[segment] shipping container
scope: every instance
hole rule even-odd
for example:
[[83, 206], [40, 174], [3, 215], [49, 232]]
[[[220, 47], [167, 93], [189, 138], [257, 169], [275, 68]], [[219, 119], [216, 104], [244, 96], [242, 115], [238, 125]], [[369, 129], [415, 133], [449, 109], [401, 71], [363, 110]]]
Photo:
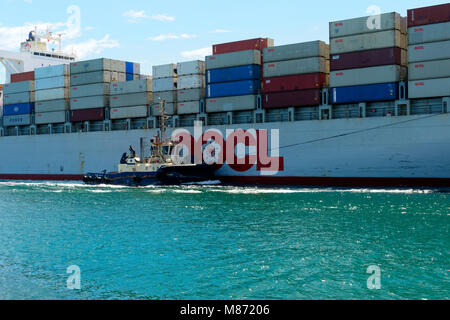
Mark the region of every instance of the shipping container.
[[70, 65], [66, 64], [60, 64], [62, 65], [57, 65], [45, 67], [43, 67], [35, 69], [35, 78], [36, 80], [41, 79], [59, 77], [70, 76]]
[[263, 63], [291, 60], [300, 59], [314, 57], [323, 57], [329, 60], [329, 46], [325, 42], [321, 41], [314, 41], [310, 42], [307, 42], [274, 47], [264, 49], [263, 54]]
[[[374, 16], [368, 16], [346, 20], [330, 22], [330, 28], [329, 26], [330, 35], [330, 39], [340, 37], [384, 31], [393, 30], [401, 30], [401, 15], [395, 12], [388, 13], [382, 14], [378, 17]], [[378, 24], [377, 18], [379, 18], [380, 25], [376, 25]]]
[[185, 102], [178, 102], [177, 109], [177, 111], [178, 115], [195, 114], [196, 114], [200, 113], [201, 109], [201, 102], [199, 101], [187, 101]]
[[35, 79], [35, 72], [33, 71], [29, 71], [31, 72], [27, 72], [11, 74], [11, 83], [21, 82], [28, 81], [34, 81]]
[[160, 92], [176, 90], [177, 88], [177, 78], [160, 78], [156, 79], [153, 79], [153, 91], [156, 92]]
[[59, 100], [60, 99], [69, 99], [70, 97], [70, 88], [57, 88], [55, 89], [51, 89], [36, 91], [36, 101]]
[[77, 98], [72, 98], [70, 101], [70, 110], [74, 110], [95, 109], [108, 107], [109, 105], [109, 97], [104, 95], [100, 95], [102, 96], [96, 96]]
[[[165, 115], [170, 116], [175, 115], [177, 112], [177, 104], [175, 103], [166, 103], [164, 108], [165, 110]], [[152, 114], [152, 116], [156, 117], [157, 116], [161, 116], [161, 111], [162, 107], [161, 104], [157, 103], [156, 103], [151, 106]]]
[[409, 34], [408, 32], [409, 41], [409, 45], [421, 44], [431, 42], [437, 42], [450, 40], [450, 21], [445, 23], [433, 24], [422, 26], [409, 28]]
[[321, 95], [322, 91], [319, 89], [308, 89], [308, 90], [268, 93], [264, 94], [263, 99], [263, 106], [265, 109], [282, 108], [292, 107], [313, 106], [319, 105], [321, 101]]
[[70, 77], [61, 76], [61, 77], [42, 78], [40, 79], [35, 80], [35, 90], [43, 90], [68, 87], [70, 86]]
[[80, 74], [71, 75], [71, 86], [75, 86], [91, 84], [96, 83], [109, 83], [118, 80], [113, 80], [111, 71], [99, 71], [97, 72], [92, 72]]
[[31, 123], [31, 115], [29, 114], [25, 115], [7, 116], [5, 116], [3, 118], [3, 125], [4, 127], [23, 126], [30, 125]]
[[3, 92], [5, 95], [12, 94], [27, 92], [34, 91], [35, 89], [35, 81], [25, 81], [23, 82], [9, 83], [4, 85], [3, 88]]
[[147, 92], [141, 92], [143, 93], [138, 93], [118, 95], [111, 96], [110, 100], [110, 104], [111, 108], [115, 108], [131, 106], [136, 106], [147, 105], [152, 104], [153, 100], [153, 93]]
[[450, 77], [450, 58], [445, 60], [440, 60], [423, 62], [419, 62], [410, 64], [409, 68], [408, 77], [410, 81], [419, 80], [431, 79], [438, 78], [445, 78]]
[[216, 69], [223, 68], [239, 66], [252, 65], [261, 65], [262, 61], [261, 57], [261, 52], [256, 50], [247, 50], [249, 51], [244, 51], [214, 55], [206, 57], [206, 70]]
[[35, 118], [35, 122], [37, 125], [44, 124], [48, 124], [65, 123], [66, 121], [66, 111], [56, 111], [56, 112], [36, 113]]
[[126, 63], [126, 72], [127, 74], [138, 75], [140, 74], [140, 65], [139, 63], [127, 62]]
[[388, 66], [384, 66], [356, 69], [352, 69], [339, 71], [335, 71], [330, 74], [330, 87], [336, 87], [351, 86], [373, 84], [381, 83], [398, 82], [406, 79], [407, 69], [408, 68], [395, 65]]
[[177, 80], [177, 88], [178, 90], [182, 90], [198, 88], [204, 88], [205, 86], [205, 75], [189, 75], [185, 76], [179, 76]]
[[198, 101], [204, 99], [205, 97], [205, 88], [196, 88], [198, 89], [178, 90], [177, 94], [178, 98], [178, 102], [194, 101]]
[[205, 74], [205, 61], [196, 60], [194, 61], [182, 62], [177, 64], [177, 72], [178, 76], [194, 75], [201, 74]]
[[237, 81], [248, 80], [255, 80], [261, 78], [261, 65], [246, 65], [248, 66], [243, 66], [223, 68], [217, 69], [208, 70], [206, 73], [206, 80], [208, 84], [216, 83]]
[[207, 98], [224, 97], [231, 96], [252, 95], [260, 93], [260, 80], [244, 80], [246, 81], [231, 82], [211, 84], [207, 86], [206, 94]]
[[154, 96], [153, 102], [155, 103], [159, 103], [160, 101], [164, 101], [167, 103], [175, 103], [177, 100], [177, 91], [167, 91], [163, 92], [160, 92], [154, 93], [153, 98]]
[[322, 88], [329, 85], [329, 75], [324, 73], [315, 73], [313, 74], [308, 74], [298, 75], [279, 77], [268, 78], [264, 79], [263, 84], [263, 92], [266, 93], [278, 92], [289, 91], [297, 91], [302, 90]]
[[110, 93], [113, 95], [125, 94], [145, 92], [152, 92], [153, 90], [152, 79], [145, 79], [143, 80], [137, 80], [126, 82], [117, 82], [111, 83], [110, 88]]
[[246, 95], [244, 96], [240, 96], [217, 98], [206, 99], [206, 109], [207, 113], [228, 112], [238, 111], [255, 110], [258, 105], [258, 95]]
[[168, 64], [164, 65], [154, 66], [152, 67], [153, 71], [153, 79], [166, 78], [176, 78], [177, 76], [177, 68], [176, 64]]
[[367, 102], [378, 101], [387, 101], [396, 100], [399, 98], [398, 83], [383, 83], [381, 84], [377, 84], [357, 86], [353, 86], [334, 88], [331, 89], [331, 100], [332, 104], [353, 103]]
[[21, 104], [4, 105], [3, 108], [3, 115], [6, 116], [13, 116], [17, 115], [30, 114], [34, 112], [34, 103], [19, 103]]
[[132, 106], [117, 108], [112, 108], [110, 112], [110, 118], [114, 120], [114, 119], [118, 119], [139, 118], [144, 118], [148, 117], [148, 111], [149, 107], [148, 105], [144, 105], [142, 106]]
[[61, 100], [56, 100], [37, 102], [35, 104], [35, 112], [37, 113], [41, 113], [52, 112], [68, 110], [69, 108], [69, 104], [70, 100], [66, 99], [59, 99]]
[[420, 80], [414, 81], [409, 81], [408, 90], [408, 97], [411, 99], [423, 98], [442, 97], [450, 97], [450, 78], [441, 78], [439, 79]]
[[126, 80], [126, 75], [125, 73], [117, 72], [111, 72], [111, 80], [108, 82], [125, 82]]
[[274, 77], [293, 75], [313, 73], [329, 73], [329, 61], [324, 58], [320, 57], [316, 57], [314, 58], [309, 58], [276, 62], [273, 62], [264, 64], [264, 69], [263, 74], [265, 78]]
[[408, 26], [411, 27], [446, 22], [450, 22], [450, 3], [445, 4], [414, 9], [408, 10]]
[[413, 45], [409, 46], [408, 52], [409, 56], [409, 63], [437, 60], [450, 59], [450, 41], [443, 41], [441, 42], [436, 42], [428, 43]]
[[21, 92], [23, 93], [5, 94], [3, 96], [3, 103], [4, 105], [13, 104], [27, 103], [31, 102], [35, 102], [35, 92]]
[[385, 31], [345, 37], [332, 39], [330, 45], [330, 54], [332, 55], [351, 52], [394, 47], [399, 47], [403, 49], [407, 49], [404, 39], [400, 31], [396, 30], [394, 31]]
[[111, 70], [112, 72], [116, 72], [125, 74], [126, 72], [126, 63], [125, 61], [115, 60], [111, 60]]
[[92, 60], [75, 62], [70, 64], [70, 68], [71, 72], [72, 75], [77, 74], [92, 72], [99, 71], [118, 71], [116, 70], [112, 70], [112, 61], [111, 59], [99, 58], [101, 59], [96, 59]]
[[407, 66], [408, 62], [407, 51], [397, 47], [391, 47], [393, 48], [388, 48], [369, 50], [345, 53], [331, 56], [330, 63], [330, 69], [331, 71], [370, 67], [386, 65], [398, 65]]
[[230, 53], [235, 52], [250, 50], [256, 50], [261, 51], [265, 48], [274, 46], [274, 40], [269, 38], [255, 38], [257, 39], [252, 39], [232, 42], [214, 45], [213, 46], [213, 55]]
[[97, 108], [93, 109], [77, 110], [70, 112], [70, 121], [73, 122], [96, 121], [100, 121], [105, 120], [105, 112], [103, 108]]
[[110, 84], [106, 83], [95, 83], [97, 84], [92, 84], [80, 86], [73, 86], [70, 88], [70, 92], [71, 98], [87, 97], [92, 96], [109, 95], [110, 93]]

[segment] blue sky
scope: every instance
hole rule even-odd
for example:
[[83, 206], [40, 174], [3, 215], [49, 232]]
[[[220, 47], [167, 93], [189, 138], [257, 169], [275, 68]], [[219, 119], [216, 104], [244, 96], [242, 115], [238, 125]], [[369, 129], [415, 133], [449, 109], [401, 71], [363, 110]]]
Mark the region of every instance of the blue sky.
[[[376, 5], [384, 12], [396, 11], [405, 16], [407, 9], [445, 3], [445, 1], [407, 0], [388, 1], [384, 0], [336, 1], [290, 1], [286, 0], [270, 1], [237, 0], [219, 1], [174, 1], [134, 0], [127, 1], [79, 0], [68, 1], [32, 0], [0, 0], [1, 5], [0, 22], [0, 49], [17, 51], [21, 40], [25, 39], [31, 26], [38, 26], [44, 31], [47, 24], [53, 32], [65, 32], [67, 40], [62, 43], [66, 50], [75, 50], [82, 59], [103, 57], [140, 62], [144, 73], [150, 74], [152, 65], [191, 60], [206, 54], [213, 44], [257, 37], [270, 37], [275, 39], [275, 45], [280, 45], [315, 40], [323, 40], [328, 42], [328, 22], [338, 20], [369, 15], [367, 11], [368, 6]], [[78, 12], [74, 9], [68, 10], [70, 6], [80, 9], [80, 25], [74, 29], [69, 18]], [[4, 80], [1, 71], [0, 82]]]

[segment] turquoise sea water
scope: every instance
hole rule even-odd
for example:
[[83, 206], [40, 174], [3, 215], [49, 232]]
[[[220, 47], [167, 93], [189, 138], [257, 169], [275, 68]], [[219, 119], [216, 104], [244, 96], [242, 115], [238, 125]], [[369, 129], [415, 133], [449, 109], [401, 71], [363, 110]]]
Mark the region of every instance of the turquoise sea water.
[[[0, 182], [0, 299], [449, 299], [450, 258], [449, 249], [450, 195], [429, 190], [369, 190], [301, 189], [290, 188], [274, 189], [227, 187], [215, 185], [201, 186], [130, 188], [93, 187], [75, 183], [40, 183]], [[80, 266], [81, 274], [81, 290], [67, 290], [67, 268], [72, 265]], [[367, 284], [369, 265], [381, 268], [381, 290], [369, 290]]]

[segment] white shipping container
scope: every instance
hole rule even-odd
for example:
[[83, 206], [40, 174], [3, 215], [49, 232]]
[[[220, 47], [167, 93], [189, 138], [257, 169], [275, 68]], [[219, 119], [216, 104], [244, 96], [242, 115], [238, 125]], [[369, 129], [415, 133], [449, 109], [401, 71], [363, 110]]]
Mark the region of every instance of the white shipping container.
[[257, 108], [257, 95], [247, 95], [245, 96], [238, 96], [218, 98], [212, 98], [206, 100], [206, 112], [208, 113], [227, 112], [238, 111], [253, 110]]
[[396, 82], [406, 79], [407, 72], [407, 68], [396, 65], [389, 65], [387, 66], [383, 66], [364, 68], [353, 69], [338, 71], [333, 71], [330, 75], [330, 87], [336, 87], [351, 86], [375, 84], [383, 83]]
[[205, 74], [205, 61], [196, 60], [194, 61], [182, 62], [177, 64], [177, 72], [178, 76], [194, 75], [199, 74]]
[[35, 80], [43, 79], [48, 78], [59, 77], [70, 76], [70, 65], [66, 64], [60, 64], [62, 65], [57, 65], [45, 67], [43, 67], [35, 69]]
[[96, 96], [77, 98], [72, 98], [70, 101], [70, 110], [80, 110], [84, 109], [103, 108], [109, 106], [109, 97], [107, 96], [102, 95], [100, 96]]
[[3, 118], [3, 126], [6, 127], [18, 126], [25, 125], [30, 125], [31, 123], [31, 117], [30, 113], [25, 115], [5, 116]]
[[206, 91], [205, 93], [205, 88], [196, 88], [198, 89], [178, 90], [177, 94], [177, 98], [178, 102], [197, 101], [204, 99], [205, 97]]
[[444, 22], [446, 23], [432, 24], [409, 28], [409, 34], [408, 32], [409, 40], [409, 45], [419, 44], [431, 42], [437, 42], [450, 40], [450, 22]]
[[111, 60], [111, 71], [114, 72], [122, 73], [126, 73], [126, 63], [125, 61], [115, 60]]
[[66, 120], [66, 112], [64, 111], [57, 111], [55, 112], [36, 113], [35, 118], [35, 123], [39, 125], [40, 124], [47, 124], [64, 123]]
[[126, 74], [121, 72], [111, 72], [111, 78], [109, 82], [125, 82], [126, 80]]
[[70, 65], [72, 75], [75, 74], [91, 72], [100, 71], [112, 71], [111, 64], [111, 59], [99, 58], [101, 59], [97, 59], [85, 61], [81, 61], [75, 62]]
[[133, 106], [148, 105], [152, 103], [153, 99], [153, 93], [149, 92], [143, 92], [141, 93], [137, 93], [117, 95], [112, 95], [110, 98], [110, 104], [111, 108], [117, 108], [122, 107]]
[[161, 92], [168, 91], [177, 90], [177, 78], [160, 78], [156, 79], [153, 79], [153, 91], [156, 92]]
[[[166, 103], [164, 108], [165, 110], [165, 115], [171, 116], [176, 114], [177, 112], [177, 104], [173, 103]], [[157, 103], [152, 105], [152, 116], [161, 116], [161, 105]]]
[[4, 105], [17, 104], [24, 103], [35, 102], [35, 92], [21, 92], [23, 93], [5, 94], [3, 97], [3, 103]]
[[179, 102], [177, 106], [177, 109], [178, 115], [192, 114], [196, 114], [200, 113], [201, 109], [201, 102], [199, 101], [188, 101], [186, 102]]
[[143, 118], [148, 117], [148, 112], [149, 106], [145, 105], [141, 106], [133, 106], [117, 108], [112, 108], [110, 112], [110, 118], [113, 119], [118, 119], [139, 118]]
[[412, 63], [424, 61], [441, 60], [446, 59], [450, 59], [450, 41], [443, 41], [441, 42], [436, 42], [413, 45], [408, 47], [409, 62]]
[[159, 103], [160, 101], [164, 101], [167, 103], [173, 103], [177, 101], [177, 91], [167, 91], [163, 92], [160, 92], [154, 93], [153, 98], [154, 96], [153, 102], [155, 103]]
[[408, 97], [411, 99], [423, 98], [442, 97], [450, 97], [450, 78], [441, 78], [439, 79], [433, 79], [423, 80], [409, 81], [408, 90]]
[[267, 63], [264, 64], [264, 77], [273, 77], [293, 75], [312, 73], [329, 73], [330, 67], [329, 61], [324, 58], [320, 57], [316, 57], [314, 58], [309, 58]]
[[25, 81], [21, 82], [12, 83], [4, 84], [3, 87], [3, 93], [4, 95], [20, 93], [34, 91], [35, 89], [35, 81]]
[[71, 100], [66, 99], [62, 99], [60, 100], [56, 100], [37, 102], [35, 105], [35, 112], [38, 113], [52, 112], [68, 110], [69, 108], [69, 101]]
[[409, 80], [419, 80], [439, 78], [445, 78], [450, 77], [450, 58], [445, 60], [441, 60], [421, 62], [411, 63], [409, 66], [409, 71], [408, 76]]
[[261, 52], [257, 50], [246, 50], [248, 51], [243, 51], [221, 54], [214, 55], [206, 57], [206, 70], [238, 66], [253, 65], [261, 65], [262, 61], [261, 56]]
[[403, 49], [407, 49], [404, 38], [399, 30], [393, 31], [385, 31], [351, 36], [331, 39], [330, 48], [330, 54], [338, 54], [359, 51], [395, 47], [399, 47]]
[[266, 48], [263, 51], [263, 63], [291, 60], [300, 59], [312, 57], [323, 57], [327, 59], [330, 57], [329, 50], [329, 46], [325, 42], [321, 41], [314, 41], [310, 42], [307, 42], [274, 47]]
[[95, 83], [97, 84], [92, 84], [80, 86], [72, 86], [70, 89], [71, 94], [71, 98], [87, 97], [91, 96], [108, 95], [110, 94], [110, 85], [107, 83]]
[[[91, 84], [96, 83], [108, 83], [113, 82], [112, 79], [111, 72], [109, 71], [100, 71], [96, 72], [92, 72], [80, 74], [77, 74], [71, 75], [71, 86], [75, 86]], [[116, 77], [118, 77], [118, 75], [116, 72]]]
[[153, 66], [153, 79], [166, 78], [176, 78], [177, 76], [177, 72], [176, 68], [177, 68], [176, 64], [167, 64], [165, 65]]
[[386, 13], [379, 16], [368, 16], [357, 18], [345, 20], [330, 22], [329, 30], [330, 32], [330, 39], [334, 38], [359, 34], [370, 33], [389, 30], [401, 30], [402, 25], [400, 13], [392, 12], [390, 13]]
[[150, 79], [138, 80], [123, 82], [115, 82], [110, 85], [110, 90], [111, 94], [115, 95], [122, 94], [126, 94], [144, 92], [152, 92], [153, 90], [153, 83], [151, 77]]
[[205, 86], [205, 75], [190, 75], [186, 76], [179, 76], [177, 82], [177, 88], [178, 90], [182, 90], [200, 88], [204, 88]]
[[35, 81], [35, 90], [43, 90], [68, 87], [70, 86], [70, 77], [66, 76], [61, 76], [59, 77], [42, 78]]
[[70, 97], [70, 89], [68, 88], [57, 88], [55, 89], [51, 89], [36, 91], [36, 101], [59, 100], [57, 99], [69, 99]]

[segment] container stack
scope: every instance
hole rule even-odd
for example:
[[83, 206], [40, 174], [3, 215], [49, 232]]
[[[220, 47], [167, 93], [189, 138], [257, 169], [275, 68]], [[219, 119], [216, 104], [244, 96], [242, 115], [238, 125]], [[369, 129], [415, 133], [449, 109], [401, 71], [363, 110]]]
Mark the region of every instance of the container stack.
[[407, 70], [407, 34], [406, 25], [398, 13], [394, 12], [380, 15], [379, 20], [374, 17], [366, 17], [334, 22], [330, 22], [330, 65], [331, 73], [330, 77], [331, 99], [332, 104], [354, 103], [376, 101], [391, 101], [399, 98], [398, 82], [406, 80]]
[[100, 59], [71, 63], [70, 118], [71, 122], [98, 121], [103, 121], [105, 118], [105, 108], [109, 106], [110, 96], [109, 98], [111, 82], [126, 82], [126, 62], [108, 59]]
[[130, 81], [141, 80], [140, 71], [140, 64], [131, 62], [125, 62], [126, 81]]
[[328, 85], [329, 79], [329, 46], [325, 43], [321, 41], [315, 41], [268, 48], [263, 53], [264, 70], [263, 93], [264, 91], [263, 106], [266, 109], [293, 107], [316, 106], [321, 103], [321, 93], [323, 88]]
[[[35, 100], [35, 80], [25, 80], [27, 81], [12, 82], [3, 86], [3, 127], [26, 126], [32, 123], [31, 117], [34, 112]], [[29, 74], [26, 78], [31, 79], [34, 79], [34, 71], [33, 74]], [[17, 75], [15, 80], [23, 80], [24, 78], [18, 78]]]
[[110, 108], [111, 106], [110, 115], [111, 120], [141, 118], [145, 118], [149, 116], [149, 108], [153, 101], [153, 92], [152, 79], [135, 80], [124, 82], [115, 82], [110, 85]]
[[54, 124], [66, 122], [66, 110], [68, 110], [70, 98], [70, 65], [57, 65], [35, 69], [35, 83], [36, 95], [35, 118], [36, 125]]
[[177, 115], [186, 115], [199, 114], [201, 111], [201, 104], [205, 97], [205, 62], [197, 60], [195, 61], [183, 62], [177, 64], [178, 81], [177, 84]]
[[450, 97], [450, 4], [448, 4], [409, 10], [408, 15], [409, 39], [409, 98], [446, 97]]
[[153, 97], [152, 116], [161, 116], [161, 103], [164, 102], [165, 104], [165, 115], [171, 116], [177, 114], [177, 68], [176, 64], [165, 64], [167, 65], [153, 66], [153, 89], [154, 93]]

